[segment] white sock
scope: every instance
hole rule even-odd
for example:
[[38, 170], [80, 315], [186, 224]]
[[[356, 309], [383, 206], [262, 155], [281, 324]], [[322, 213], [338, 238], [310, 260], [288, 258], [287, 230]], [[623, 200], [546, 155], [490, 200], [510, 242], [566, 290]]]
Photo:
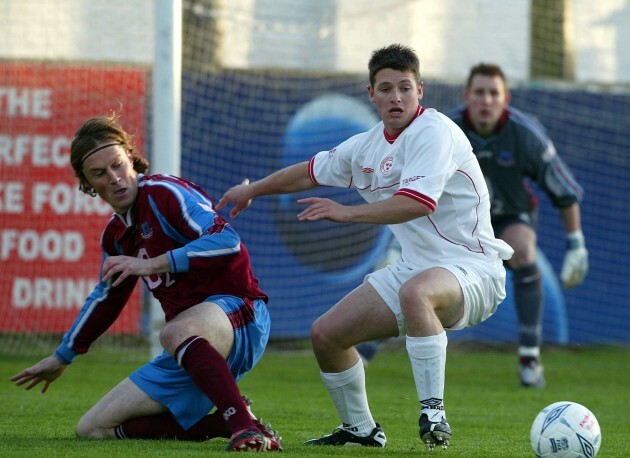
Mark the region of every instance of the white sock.
[[406, 336], [406, 346], [410, 360], [419, 401], [421, 408], [421, 414], [426, 413], [431, 421], [439, 421], [445, 414], [443, 398], [444, 393], [447, 338], [445, 331], [435, 336], [421, 337]]
[[340, 373], [329, 373], [321, 372], [321, 377], [325, 385], [336, 408], [345, 429], [350, 432], [359, 436], [368, 436], [376, 426], [369, 409], [365, 385], [365, 374], [363, 364], [359, 357], [359, 361], [352, 367]]
[[540, 347], [531, 347], [519, 346], [518, 351], [519, 356], [524, 357], [530, 357], [538, 359], [540, 358]]

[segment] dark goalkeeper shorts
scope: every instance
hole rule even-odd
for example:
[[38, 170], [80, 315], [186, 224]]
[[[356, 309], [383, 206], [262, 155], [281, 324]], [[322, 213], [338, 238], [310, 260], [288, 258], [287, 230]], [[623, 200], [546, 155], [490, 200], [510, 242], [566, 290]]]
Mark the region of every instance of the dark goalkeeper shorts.
[[537, 228], [537, 223], [538, 215], [536, 210], [530, 212], [526, 212], [516, 215], [497, 216], [492, 218], [491, 223], [494, 231], [495, 237], [500, 238], [503, 231], [509, 226], [515, 224], [525, 224], [531, 227], [535, 232]]
[[[186, 370], [182, 369], [174, 358], [165, 351], [162, 354], [133, 372], [129, 377], [138, 387], [154, 400], [166, 406], [171, 412], [175, 419], [181, 427], [187, 430], [212, 411], [214, 405], [196, 385]], [[263, 355], [270, 334], [270, 318], [265, 303], [261, 300], [255, 300], [254, 304], [255, 312], [255, 321], [235, 330], [234, 345], [228, 358], [227, 362], [236, 381], [240, 380], [247, 372], [253, 368]], [[244, 305], [242, 299], [232, 296], [210, 296], [205, 302], [215, 302], [228, 313], [233, 312]]]

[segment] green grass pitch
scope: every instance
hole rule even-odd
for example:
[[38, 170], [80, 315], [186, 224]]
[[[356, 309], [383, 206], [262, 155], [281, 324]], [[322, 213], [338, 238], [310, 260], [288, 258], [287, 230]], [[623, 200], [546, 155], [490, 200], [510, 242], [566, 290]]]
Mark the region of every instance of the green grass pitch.
[[[555, 401], [569, 400], [585, 404], [598, 417], [603, 437], [599, 458], [630, 456], [630, 443], [628, 431], [630, 349], [608, 347], [578, 348], [545, 348], [543, 354], [547, 387], [543, 390], [527, 390], [518, 386], [516, 357], [513, 349], [481, 348], [477, 345], [455, 343], [450, 345], [447, 366], [446, 391], [446, 407], [453, 434], [450, 448], [429, 452], [419, 440], [417, 433], [418, 405], [408, 360], [404, 349], [391, 346], [377, 356], [367, 368], [366, 379], [370, 404], [375, 420], [382, 425], [388, 438], [387, 449], [312, 447], [302, 445], [304, 441], [330, 432], [339, 424], [335, 412], [319, 377], [319, 371], [310, 349], [288, 350], [272, 344], [260, 364], [240, 382], [241, 391], [254, 399], [253, 411], [280, 431], [283, 437], [284, 455], [305, 456], [372, 456], [515, 457], [532, 457], [529, 441], [530, 426], [539, 409]], [[130, 440], [93, 441], [75, 439], [74, 428], [81, 415], [107, 391], [138, 366], [138, 362], [112, 363], [105, 353], [97, 351], [81, 357], [42, 395], [39, 390], [26, 391], [13, 385], [8, 378], [39, 359], [3, 355], [0, 361], [0, 451], [1, 457], [156, 457], [225, 455], [226, 440], [216, 439], [203, 443]]]

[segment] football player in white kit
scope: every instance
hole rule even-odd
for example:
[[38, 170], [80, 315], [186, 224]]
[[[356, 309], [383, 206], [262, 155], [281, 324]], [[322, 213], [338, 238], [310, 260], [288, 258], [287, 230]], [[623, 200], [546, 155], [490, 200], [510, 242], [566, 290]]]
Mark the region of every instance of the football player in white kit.
[[402, 248], [402, 258], [395, 263], [365, 276], [365, 281], [314, 322], [311, 329], [311, 339], [322, 377], [342, 422], [332, 433], [305, 443], [311, 445], [357, 445], [385, 447], [387, 440], [382, 428], [373, 418], [367, 401], [364, 366], [354, 346], [366, 341], [404, 335], [420, 403], [419, 432], [421, 440], [432, 449], [436, 444], [446, 448], [452, 431], [446, 419], [444, 396], [447, 330], [457, 330], [480, 323], [492, 315], [505, 296], [505, 272], [502, 261], [510, 258], [513, 252], [510, 246], [494, 237], [490, 221], [490, 202], [485, 181], [468, 139], [450, 119], [433, 109], [422, 107], [423, 85], [420, 79], [419, 59], [413, 50], [399, 43], [375, 50], [370, 58], [368, 95], [383, 120], [368, 131], [355, 135], [331, 150], [319, 152], [308, 161], [289, 166], [250, 184], [248, 180], [226, 191], [216, 209], [232, 204], [231, 217], [235, 217], [258, 196], [298, 192], [321, 185], [355, 188], [368, 203], [362, 205], [346, 206], [325, 198], [312, 197], [299, 200], [306, 207], [297, 217], [306, 223], [322, 219], [343, 223], [388, 224]]

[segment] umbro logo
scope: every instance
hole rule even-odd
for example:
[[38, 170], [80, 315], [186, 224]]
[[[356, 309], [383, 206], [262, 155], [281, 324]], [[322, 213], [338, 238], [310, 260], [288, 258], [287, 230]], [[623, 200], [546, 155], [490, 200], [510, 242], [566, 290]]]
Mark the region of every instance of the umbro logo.
[[364, 167], [363, 169], [362, 167], [362, 172], [367, 174], [375, 172], [374, 171], [374, 169], [370, 167]]
[[421, 407], [421, 409], [425, 409], [444, 410], [443, 403], [443, 399], [435, 398], [429, 398], [424, 400], [420, 401]]

